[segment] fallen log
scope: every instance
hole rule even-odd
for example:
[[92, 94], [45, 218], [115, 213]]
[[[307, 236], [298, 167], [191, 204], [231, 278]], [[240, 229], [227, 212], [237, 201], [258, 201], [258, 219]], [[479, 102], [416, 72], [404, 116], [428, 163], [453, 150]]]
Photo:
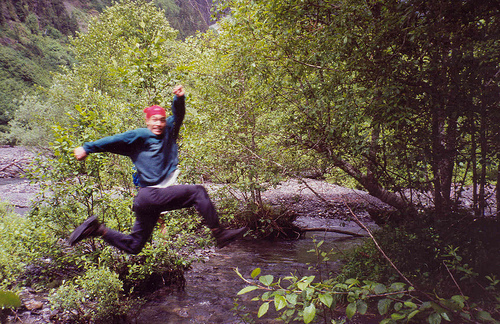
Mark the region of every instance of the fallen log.
[[18, 168], [23, 172], [25, 172], [23, 168], [18, 164], [18, 162], [22, 162], [24, 160], [17, 161], [19, 160], [14, 160], [14, 161], [8, 164], [0, 169], [0, 172], [2, 172], [13, 166], [17, 167]]
[[326, 228], [301, 228], [299, 229], [303, 232], [309, 232], [313, 231], [318, 232], [333, 232], [342, 234], [349, 235], [357, 237], [367, 237], [367, 235], [361, 234], [343, 230], [338, 229]]
[[16, 161], [15, 161], [13, 162], [12, 162], [0, 169], [0, 172], [2, 172], [9, 168], [10, 167], [16, 164]]

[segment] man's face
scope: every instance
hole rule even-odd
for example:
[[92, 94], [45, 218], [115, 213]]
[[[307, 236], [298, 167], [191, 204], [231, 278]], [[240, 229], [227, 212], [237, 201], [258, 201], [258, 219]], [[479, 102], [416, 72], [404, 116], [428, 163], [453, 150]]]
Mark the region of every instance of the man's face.
[[146, 123], [147, 127], [152, 133], [156, 135], [160, 135], [164, 132], [166, 125], [166, 117], [158, 114], [159, 115], [154, 115], [148, 118], [146, 118]]

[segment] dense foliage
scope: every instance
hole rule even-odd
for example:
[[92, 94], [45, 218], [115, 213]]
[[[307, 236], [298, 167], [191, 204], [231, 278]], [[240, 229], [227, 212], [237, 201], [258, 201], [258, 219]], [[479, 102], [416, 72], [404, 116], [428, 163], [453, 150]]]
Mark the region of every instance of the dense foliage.
[[39, 128], [32, 141], [39, 144], [43, 142], [51, 153], [37, 160], [30, 175], [41, 187], [39, 198], [26, 219], [2, 214], [3, 238], [9, 238], [11, 248], [1, 248], [2, 287], [11, 287], [15, 284], [42, 288], [57, 287], [50, 292], [50, 299], [54, 307], [60, 311], [58, 320], [70, 322], [106, 321], [123, 315], [136, 299], [134, 294], [162, 284], [182, 284], [184, 270], [193, 259], [192, 249], [207, 244], [208, 236], [201, 228], [200, 220], [189, 211], [169, 214], [162, 233], [155, 233], [155, 239], [137, 256], [125, 255], [97, 240], [90, 240], [71, 250], [63, 241], [75, 227], [91, 215], [97, 215], [108, 227], [127, 232], [133, 223], [133, 214], [129, 208], [136, 190], [132, 182], [132, 163], [121, 157], [109, 155], [92, 155], [85, 163], [75, 161], [71, 150], [85, 141], [124, 131], [142, 124], [142, 107], [155, 103], [168, 107], [172, 98], [171, 89], [178, 74], [174, 69], [177, 59], [174, 53], [181, 53], [176, 31], [170, 27], [163, 13], [150, 3], [124, 1], [107, 9], [97, 18], [91, 20], [87, 33], [79, 34], [72, 42], [72, 49], [78, 62], [77, 66], [55, 75], [53, 84], [41, 93], [26, 98], [21, 104], [17, 127], [33, 135], [34, 126]]
[[[210, 91], [211, 100], [220, 99], [219, 108], [231, 104], [230, 112], [238, 114], [238, 119], [223, 111], [216, 123], [221, 125], [232, 120], [247, 131], [245, 137], [256, 132], [241, 122], [260, 122], [274, 133], [261, 131], [262, 138], [249, 139], [243, 146], [234, 137], [223, 140], [240, 146], [257, 160], [281, 162], [279, 157], [264, 154], [260, 149], [267, 146], [266, 140], [276, 143], [281, 151], [307, 149], [309, 156], [319, 155], [310, 163], [312, 167], [329, 170], [339, 168], [373, 195], [406, 213], [414, 211], [420, 202], [416, 197], [418, 193], [430, 192], [436, 207], [444, 212], [456, 207], [460, 203], [463, 184], [474, 184], [476, 208], [481, 215], [485, 212], [484, 188], [487, 183], [496, 180], [497, 169], [499, 110], [498, 80], [500, 23], [498, 19], [498, 7], [492, 2], [461, 1], [459, 5], [454, 1], [412, 1], [368, 3], [364, 1], [353, 1], [337, 4], [327, 1], [230, 1], [224, 2], [232, 15], [221, 22], [217, 33], [204, 35], [199, 41], [205, 60], [219, 63], [210, 65], [213, 72], [196, 69], [203, 77], [196, 77], [197, 87]], [[241, 110], [238, 105], [245, 107], [252, 113]]]
[[[417, 318], [417, 312], [433, 324], [455, 315], [491, 321], [479, 308], [486, 305], [494, 316], [498, 269], [498, 244], [491, 244], [498, 234], [497, 209], [488, 205], [488, 185], [499, 196], [500, 56], [500, 11], [495, 1], [402, 1], [228, 0], [217, 5], [218, 24], [207, 32], [181, 40], [161, 9], [181, 12], [182, 6], [168, 0], [154, 2], [121, 0], [89, 21], [88, 30], [76, 33], [70, 44], [76, 65], [70, 66], [73, 57], [65, 56], [67, 65], [49, 83], [29, 62], [16, 59], [17, 53], [5, 50], [6, 68], [32, 84], [47, 85], [39, 92], [18, 101], [16, 118], [11, 121], [13, 136], [50, 148], [49, 157], [40, 160], [32, 175], [42, 185], [41, 199], [23, 225], [29, 232], [8, 232], [14, 242], [21, 239], [15, 235], [37, 237], [43, 243], [31, 250], [32, 239], [13, 256], [19, 261], [14, 265], [1, 255], [4, 287], [14, 283], [9, 277], [37, 260], [50, 260], [31, 270], [44, 273], [46, 281], [56, 280], [57, 269], [66, 268], [73, 279], [51, 292], [54, 305], [82, 319], [105, 319], [122, 298], [167, 272], [174, 280], [190, 259], [184, 257], [186, 246], [205, 245], [204, 238], [195, 240], [191, 233], [203, 233], [197, 217], [171, 218], [165, 237], [155, 232], [155, 240], [137, 257], [124, 256], [94, 239], [69, 252], [56, 242], [85, 218], [95, 213], [111, 227], [126, 231], [134, 218], [129, 208], [134, 192], [130, 161], [114, 155], [92, 154], [84, 164], [71, 157], [72, 149], [84, 142], [142, 126], [142, 108], [152, 104], [170, 106], [172, 85], [183, 83], [187, 89], [187, 116], [182, 129], [181, 152], [182, 182], [212, 181], [221, 185], [219, 207], [223, 221], [246, 223], [268, 235], [279, 219], [292, 222], [295, 215], [264, 205], [261, 192], [287, 178], [306, 175], [344, 181], [348, 177], [399, 212], [396, 223], [376, 236], [407, 278], [420, 281], [418, 289], [432, 304], [416, 300], [408, 286], [378, 284], [372, 280], [396, 281], [394, 273], [371, 245], [365, 246], [345, 269], [346, 278], [330, 278], [318, 284], [311, 278], [288, 278], [291, 287], [283, 287], [270, 276], [260, 276], [262, 284], [248, 290], [264, 289], [262, 314], [267, 312], [271, 296], [277, 309], [286, 309], [285, 320], [297, 317], [309, 323], [317, 317], [316, 307], [330, 311], [335, 304], [332, 295], [346, 296], [348, 315], [366, 312], [370, 293], [403, 296], [391, 315], [387, 308], [394, 303], [385, 297], [380, 308], [387, 322]], [[464, 294], [447, 295], [447, 289], [462, 287], [448, 280], [462, 275], [467, 296], [477, 297], [477, 282], [490, 290], [493, 304], [467, 304]], [[34, 31], [27, 35], [45, 45], [54, 43]], [[111, 289], [102, 295], [102, 287], [91, 280], [98, 275]], [[472, 190], [470, 211], [464, 203], [465, 186]], [[436, 297], [428, 298], [429, 287], [436, 288]]]

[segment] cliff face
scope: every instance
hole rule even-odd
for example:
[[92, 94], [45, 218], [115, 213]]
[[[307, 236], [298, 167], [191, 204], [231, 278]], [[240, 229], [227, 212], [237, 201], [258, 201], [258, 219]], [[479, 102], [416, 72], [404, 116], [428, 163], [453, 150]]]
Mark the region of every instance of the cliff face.
[[86, 4], [79, 1], [75, 1], [76, 6], [71, 6], [67, 5], [61, 0], [3, 0], [0, 4], [0, 25], [5, 28], [12, 28], [15, 23], [24, 23], [30, 25], [38, 23], [38, 27], [42, 30], [50, 26], [58, 30], [63, 34], [68, 35], [72, 34], [79, 29], [76, 18], [69, 9], [74, 8], [78, 6], [82, 7]]
[[59, 70], [61, 66], [70, 66], [74, 60], [67, 46], [67, 37], [82, 29], [83, 23], [79, 24], [78, 20], [83, 22], [93, 10], [97, 12], [91, 1], [78, 0], [0, 0], [0, 132], [5, 131], [7, 123], [11, 119], [16, 108], [15, 100], [22, 98], [23, 94], [33, 92], [33, 85], [49, 86], [51, 82], [50, 72]]
[[[85, 22], [89, 19], [87, 17], [96, 15], [106, 7], [112, 4], [114, 0], [0, 0], [0, 29], [7, 30], [11, 30], [15, 29], [16, 24], [23, 24], [39, 29], [43, 32], [48, 28], [52, 27], [64, 35], [71, 35], [78, 31], [85, 31]], [[210, 24], [212, 0], [147, 0], [154, 2], [156, 6], [165, 10], [165, 14], [173, 27], [179, 30], [182, 38], [194, 34], [196, 30], [205, 31]], [[0, 35], [5, 33], [0, 30]]]

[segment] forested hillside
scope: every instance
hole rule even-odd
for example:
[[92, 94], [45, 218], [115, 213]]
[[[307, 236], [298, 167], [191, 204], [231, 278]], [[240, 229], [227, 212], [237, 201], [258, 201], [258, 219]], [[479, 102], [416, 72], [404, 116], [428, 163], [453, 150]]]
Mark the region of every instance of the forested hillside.
[[[41, 1], [29, 0], [5, 0], [0, 3], [0, 133], [7, 130], [8, 121], [11, 120], [19, 100], [23, 95], [32, 93], [35, 86], [48, 87], [51, 83], [51, 72], [60, 72], [62, 67], [69, 67], [75, 62], [74, 57], [69, 48], [68, 37], [75, 36], [77, 32], [85, 32], [90, 18], [98, 15], [103, 9], [112, 4], [114, 0], [45, 0]], [[155, 5], [164, 10], [167, 19], [173, 28], [179, 31], [178, 37], [182, 39], [198, 31], [205, 31], [210, 23], [210, 1], [164, 0], [154, 0]], [[11, 138], [3, 141], [11, 142], [16, 140]]]

